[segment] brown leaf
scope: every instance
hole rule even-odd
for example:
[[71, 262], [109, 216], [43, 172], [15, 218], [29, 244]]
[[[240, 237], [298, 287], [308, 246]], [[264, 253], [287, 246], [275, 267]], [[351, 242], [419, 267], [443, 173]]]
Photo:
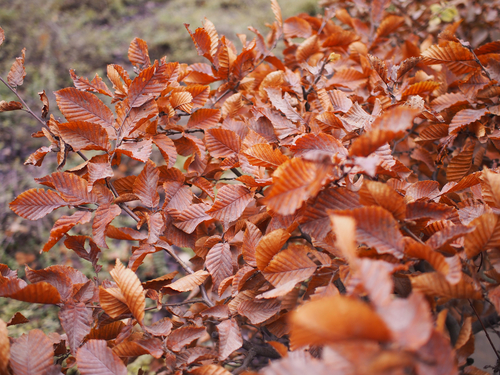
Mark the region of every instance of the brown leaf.
[[143, 169], [139, 175], [136, 179], [133, 186], [133, 191], [140, 199], [143, 204], [148, 207], [152, 208], [158, 206], [160, 198], [157, 189], [159, 178], [160, 173], [156, 166], [154, 162], [148, 160]]
[[222, 322], [217, 326], [217, 330], [219, 335], [219, 355], [218, 359], [222, 361], [228, 358], [230, 354], [237, 350], [243, 346], [243, 339], [238, 325], [236, 320], [231, 319], [227, 319]]
[[448, 165], [447, 169], [446, 174], [448, 181], [454, 181], [458, 182], [467, 174], [472, 165], [474, 148], [475, 148], [475, 142], [469, 140], [464, 146], [461, 152], [452, 159]]
[[78, 369], [82, 375], [108, 374], [111, 375], [127, 375], [127, 368], [116, 354], [115, 355], [111, 349], [109, 349], [105, 340], [89, 340], [79, 349], [75, 357]]
[[282, 97], [281, 88], [267, 87], [265, 89], [272, 104], [275, 108], [279, 110], [290, 120], [294, 122], [304, 123], [304, 120], [291, 105], [287, 99], [285, 93], [285, 98]]
[[84, 337], [91, 331], [91, 325], [93, 321], [92, 316], [92, 310], [86, 307], [84, 303], [77, 303], [70, 301], [63, 306], [59, 312], [59, 319], [64, 330], [67, 335], [70, 348], [72, 354], [75, 355], [76, 351], [82, 342]]
[[308, 38], [312, 32], [312, 28], [310, 24], [302, 18], [298, 17], [291, 17], [286, 19], [284, 23], [283, 28], [285, 39], [296, 38], [296, 37], [301, 38]]
[[75, 86], [78, 90], [85, 91], [89, 91], [99, 93], [112, 97], [113, 95], [107, 86], [100, 77], [96, 74], [94, 78], [91, 82], [86, 78], [78, 77], [74, 71], [74, 70], [70, 69], [70, 74]]
[[156, 338], [149, 338], [145, 339], [130, 341], [124, 341], [120, 343], [113, 347], [113, 352], [117, 355], [122, 358], [131, 357], [135, 357], [147, 354], [151, 355], [155, 358], [160, 358], [164, 353], [163, 346], [163, 342]]
[[129, 61], [135, 66], [140, 69], [149, 67], [151, 64], [147, 44], [145, 41], [139, 38], [134, 38], [131, 43], [129, 47], [128, 54]]
[[121, 208], [117, 205], [105, 204], [101, 204], [96, 211], [92, 226], [92, 230], [93, 238], [97, 245], [107, 249], [108, 247], [105, 240], [107, 228], [112, 221], [117, 216], [121, 213]]
[[452, 285], [439, 272], [432, 272], [410, 277], [412, 288], [415, 292], [420, 292], [431, 297], [435, 297], [435, 296], [448, 298], [465, 299], [483, 299], [482, 293], [474, 283], [471, 278], [464, 274], [458, 283]]
[[187, 128], [190, 129], [196, 128], [197, 129], [209, 129], [215, 127], [218, 123], [221, 117], [221, 111], [218, 109], [205, 108], [201, 108], [193, 113], [190, 117], [187, 124]]
[[54, 224], [50, 232], [49, 240], [42, 249], [43, 252], [47, 252], [71, 229], [78, 224], [84, 224], [89, 222], [92, 216], [90, 212], [86, 211], [78, 211], [70, 216], [63, 216], [58, 219]]
[[257, 267], [262, 271], [266, 268], [273, 257], [280, 251], [283, 246], [291, 236], [289, 232], [284, 229], [277, 229], [267, 234], [259, 241], [257, 246], [255, 250], [255, 255]]
[[209, 272], [203, 270], [199, 270], [192, 274], [187, 275], [166, 286], [166, 288], [176, 290], [174, 291], [183, 292], [190, 291], [200, 285], [204, 283], [207, 278], [210, 274]]
[[275, 255], [263, 271], [264, 276], [273, 286], [277, 287], [283, 284], [301, 282], [312, 276], [316, 270], [316, 265], [308, 256], [308, 248], [302, 245], [294, 245], [290, 244], [287, 248]]
[[113, 126], [114, 118], [112, 111], [99, 99], [94, 94], [86, 92], [83, 92], [75, 88], [66, 88], [55, 92], [56, 97], [56, 101], [60, 110], [68, 121], [84, 121], [101, 125], [108, 132], [108, 136], [112, 139], [116, 138], [115, 130]]
[[166, 67], [166, 65], [158, 66], [156, 62], [154, 65], [145, 69], [133, 80], [128, 89], [128, 99], [130, 107], [133, 108], [139, 107], [148, 101], [160, 94], [164, 88], [167, 82], [167, 77], [163, 74]]
[[[312, 302], [307, 303], [296, 310], [291, 317], [291, 343], [295, 349], [308, 344], [315, 345], [330, 343], [346, 340], [372, 340], [386, 342], [390, 340], [391, 336], [390, 332], [383, 320], [365, 303], [351, 297], [337, 296], [320, 299]], [[330, 312], [325, 315], [325, 311]]]
[[19, 312], [16, 312], [12, 318], [7, 322], [7, 326], [23, 324], [27, 323], [30, 321]]
[[475, 228], [473, 232], [469, 233], [465, 236], [465, 242], [464, 246], [465, 252], [468, 258], [471, 259], [486, 249], [500, 247], [500, 223], [498, 219], [499, 217], [492, 213], [484, 213], [484, 214], [475, 219], [471, 222], [471, 226]]
[[220, 283], [226, 278], [233, 275], [233, 264], [232, 255], [230, 249], [230, 245], [227, 243], [218, 243], [211, 248], [207, 255], [205, 265], [207, 269], [211, 274], [215, 290], [218, 290]]
[[209, 129], [205, 132], [205, 140], [206, 146], [208, 150], [213, 157], [222, 158], [229, 157], [237, 155], [240, 150], [241, 146], [241, 140], [237, 134], [234, 131], [226, 129], [217, 129], [213, 128]]
[[222, 222], [226, 225], [231, 222], [237, 220], [241, 215], [249, 203], [252, 202], [254, 193], [243, 185], [226, 185], [219, 189], [214, 204], [206, 213], [212, 217]]
[[34, 303], [47, 304], [57, 304], [61, 302], [61, 297], [57, 289], [52, 285], [46, 282], [38, 282], [40, 283], [32, 284], [28, 285], [23, 288], [8, 295], [8, 297], [14, 299], [26, 302]]
[[139, 323], [142, 325], [144, 316], [145, 302], [144, 290], [138, 277], [133, 271], [124, 267], [121, 262], [117, 258], [115, 268], [109, 272], [122, 292], [127, 305]]
[[481, 190], [483, 200], [491, 207], [500, 208], [500, 174], [493, 172], [486, 168], [485, 168], [480, 176]]
[[153, 143], [157, 146], [166, 162], [168, 163], [168, 167], [170, 168], [174, 167], [177, 157], [177, 153], [174, 142], [164, 134], [158, 134], [153, 137]]
[[404, 254], [402, 240], [403, 237], [399, 231], [397, 222], [389, 212], [381, 207], [369, 206], [350, 210], [336, 211], [332, 211], [332, 214], [353, 217], [356, 221], [356, 235], [358, 243], [364, 243], [375, 248], [379, 254], [389, 254], [393, 255], [397, 258], [402, 258]]
[[476, 121], [480, 120], [483, 116], [487, 114], [487, 108], [482, 108], [480, 109], [464, 109], [456, 113], [451, 122], [449, 128], [449, 134], [456, 134], [466, 126]]
[[449, 42], [443, 45], [433, 45], [422, 53], [423, 58], [422, 62], [426, 64], [444, 64], [454, 73], [458, 75], [470, 72], [478, 68], [478, 66], [474, 59], [473, 54], [468, 49], [463, 47], [460, 43], [453, 42]]
[[208, 215], [207, 211], [211, 208], [207, 203], [201, 203], [199, 204], [194, 204], [190, 206], [186, 209], [181, 212], [173, 209], [169, 210], [170, 214], [175, 220], [173, 225], [186, 233], [193, 233], [197, 226], [202, 222], [212, 220], [212, 217]]
[[295, 139], [295, 144], [290, 149], [296, 157], [301, 157], [310, 160], [321, 160], [325, 156], [332, 157], [336, 156], [342, 157], [348, 154], [347, 150], [338, 139], [325, 133], [320, 133], [318, 134], [306, 134]]
[[406, 212], [404, 198], [391, 187], [387, 184], [374, 181], [365, 180], [359, 192], [360, 199], [360, 203], [364, 205], [375, 205], [380, 206], [392, 213], [396, 220], [405, 220]]
[[56, 189], [67, 203], [75, 206], [83, 204], [94, 203], [99, 202], [99, 196], [93, 192], [89, 194], [88, 182], [84, 179], [74, 174], [66, 172], [55, 172], [50, 175], [36, 180], [38, 182]]
[[59, 133], [63, 140], [71, 146], [75, 152], [82, 150], [97, 150], [110, 151], [110, 144], [108, 140], [108, 132], [99, 124], [82, 121], [74, 121], [72, 122], [62, 123], [58, 125]]
[[315, 196], [320, 190], [325, 182], [329, 170], [329, 166], [322, 164], [306, 161], [300, 158], [294, 158], [282, 164], [278, 170], [273, 175], [273, 184], [269, 192], [263, 201], [274, 211], [282, 215], [291, 215], [308, 199]]
[[154, 323], [150, 326], [146, 326], [144, 327], [147, 332], [155, 336], [168, 336], [170, 333], [173, 325], [172, 324], [171, 320], [168, 318], [163, 318], [158, 321]]
[[11, 347], [10, 354], [10, 365], [15, 375], [45, 374], [52, 366], [53, 364], [54, 351], [52, 342], [40, 329], [34, 329], [15, 340]]
[[26, 49], [23, 48], [21, 57], [16, 58], [16, 60], [13, 64], [7, 76], [7, 80], [10, 86], [14, 87], [21, 86], [23, 82], [26, 75], [26, 71], [24, 66], [25, 58], [25, 53]]
[[[74, 250], [77, 255], [83, 259], [90, 261], [93, 264], [94, 268], [97, 267], [97, 262], [100, 251], [99, 247], [95, 243], [90, 237], [84, 236], [67, 236], [65, 242], [64, 240], [64, 245], [68, 248]], [[89, 240], [90, 250], [89, 252], [85, 247], [85, 243], [87, 239]]]
[[422, 201], [416, 201], [408, 203], [406, 207], [406, 220], [430, 219], [437, 220], [443, 220], [451, 216], [455, 211], [452, 207], [442, 204], [433, 202], [433, 201], [428, 202]]
[[22, 109], [23, 107], [22, 103], [15, 101], [8, 101], [10, 102], [5, 101], [1, 100], [3, 101], [0, 101], [0, 112], [4, 112], [18, 110]]
[[183, 347], [189, 344], [193, 341], [201, 337], [206, 332], [204, 327], [184, 326], [175, 330], [169, 335], [167, 343], [167, 347], [171, 350], [175, 352], [179, 352]]
[[248, 318], [252, 324], [259, 324], [263, 322], [276, 315], [280, 311], [281, 305], [280, 301], [276, 299], [271, 299], [262, 301], [256, 300], [246, 300], [241, 302], [238, 306], [238, 313]]
[[61, 207], [69, 204], [55, 192], [51, 190], [37, 189], [30, 189], [21, 194], [13, 201], [9, 205], [10, 209], [23, 218], [31, 220], [38, 220], [54, 210]]
[[245, 262], [254, 267], [257, 266], [255, 255], [257, 245], [262, 238], [262, 234], [258, 228], [252, 223], [247, 221], [246, 225], [246, 229], [243, 236], [242, 245], [241, 251]]

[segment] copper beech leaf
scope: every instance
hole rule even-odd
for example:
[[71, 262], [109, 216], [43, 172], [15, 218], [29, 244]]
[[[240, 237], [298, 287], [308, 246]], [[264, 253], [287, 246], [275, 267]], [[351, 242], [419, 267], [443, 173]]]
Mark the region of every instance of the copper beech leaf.
[[24, 218], [31, 220], [38, 220], [54, 210], [61, 207], [69, 204], [62, 197], [52, 190], [36, 189], [30, 189], [19, 195], [9, 206], [15, 213]]
[[151, 65], [147, 44], [145, 41], [139, 38], [134, 38], [131, 43], [129, 47], [128, 54], [129, 61], [135, 66], [139, 68], [143, 68], [147, 67]]
[[331, 211], [333, 214], [353, 217], [356, 221], [356, 238], [359, 243], [365, 243], [369, 246], [375, 247], [378, 253], [383, 254], [385, 253], [390, 254], [398, 258], [402, 258], [404, 254], [403, 243], [403, 237], [399, 230], [397, 222], [389, 212], [381, 207], [369, 206], [351, 210]]
[[183, 277], [168, 285], [167, 284], [167, 288], [170, 289], [181, 292], [191, 291], [198, 286], [204, 283], [207, 278], [210, 274], [209, 272], [203, 270], [199, 270], [192, 274], [187, 275]]
[[243, 185], [227, 185], [219, 189], [214, 204], [206, 213], [212, 217], [224, 223], [228, 223], [237, 220], [243, 212], [247, 206], [253, 199], [254, 192]]
[[290, 233], [283, 229], [277, 229], [277, 230], [270, 232], [260, 239], [255, 250], [255, 254], [256, 264], [259, 270], [263, 271], [268, 265], [271, 260], [281, 249], [290, 237]]
[[127, 368], [120, 359], [107, 345], [106, 340], [89, 340], [80, 348], [79, 348], [75, 357], [78, 369], [82, 375], [93, 375], [97, 374], [114, 375], [127, 375]]
[[226, 359], [231, 354], [235, 351], [242, 347], [243, 343], [243, 339], [238, 325], [236, 320], [231, 319], [227, 319], [222, 322], [217, 326], [217, 330], [219, 335], [219, 355], [218, 359], [222, 361]]
[[219, 286], [222, 281], [228, 277], [233, 275], [233, 262], [232, 255], [230, 249], [230, 245], [227, 243], [218, 243], [211, 248], [207, 255], [206, 260], [206, 267], [212, 276], [213, 283], [216, 290], [218, 290]]
[[91, 218], [91, 213], [87, 211], [78, 211], [70, 216], [63, 216], [56, 221], [53, 226], [51, 230], [49, 239], [42, 249], [43, 252], [47, 252], [73, 227], [78, 224], [84, 224], [89, 222]]
[[[391, 335], [389, 330], [384, 322], [368, 304], [352, 297], [338, 296], [325, 298], [307, 303], [296, 310], [291, 317], [291, 343], [294, 348], [299, 348], [308, 344], [315, 345], [336, 343], [345, 340], [373, 340], [382, 342], [386, 342], [390, 341]], [[324, 314], [326, 310], [329, 314]]]
[[263, 201], [269, 208], [282, 215], [292, 215], [308, 199], [315, 196], [323, 186], [329, 170], [330, 169], [328, 165], [306, 161], [300, 158], [294, 158], [282, 164], [278, 170], [273, 174], [273, 184]]
[[97, 245], [102, 246], [100, 247], [108, 248], [105, 240], [107, 228], [113, 219], [121, 213], [121, 208], [117, 205], [105, 204], [101, 204], [96, 211], [92, 226], [92, 230], [93, 238]]
[[280, 311], [281, 303], [276, 299], [271, 299], [267, 300], [246, 300], [241, 302], [238, 306], [238, 313], [248, 318], [252, 324], [259, 324], [271, 318]]
[[133, 271], [124, 267], [121, 262], [117, 259], [115, 267], [110, 273], [123, 294], [126, 303], [132, 313], [139, 323], [142, 325], [144, 316], [145, 302], [144, 290], [138, 277]]
[[91, 330], [92, 318], [92, 310], [84, 305], [82, 302], [77, 303], [70, 301], [63, 306], [59, 312], [59, 319], [64, 330], [68, 337], [68, 342], [72, 354], [74, 354], [82, 342], [84, 338]]
[[500, 225], [499, 216], [492, 213], [485, 213], [472, 221], [470, 225], [476, 228], [470, 233], [466, 234], [464, 248], [467, 256], [470, 260], [486, 249], [500, 247]]
[[56, 287], [46, 282], [38, 282], [38, 283], [26, 285], [25, 287], [10, 294], [7, 296], [10, 298], [26, 302], [34, 303], [47, 304], [57, 304], [61, 302], [61, 297]]
[[256, 144], [251, 147], [246, 149], [243, 153], [248, 159], [250, 164], [256, 166], [260, 166], [268, 168], [276, 168], [285, 162], [289, 160], [279, 149], [273, 149], [272, 145], [266, 144]]
[[246, 229], [244, 233], [243, 240], [242, 249], [241, 249], [245, 262], [252, 266], [257, 266], [255, 255], [257, 245], [262, 238], [262, 234], [258, 228], [252, 223], [247, 221], [246, 225]]
[[316, 269], [316, 265], [308, 256], [308, 248], [301, 245], [289, 245], [287, 248], [275, 255], [264, 269], [262, 273], [267, 280], [276, 287], [277, 287], [283, 284], [300, 282], [312, 276]]
[[40, 329], [33, 329], [28, 334], [24, 334], [17, 339], [15, 341], [11, 346], [10, 355], [10, 365], [15, 374], [23, 375], [38, 374], [46, 374], [53, 365], [54, 350], [52, 342]]
[[194, 368], [194, 369], [189, 371], [189, 374], [196, 375], [230, 375], [231, 373], [223, 367], [219, 365], [213, 364], [209, 364], [211, 365], [205, 365], [198, 367]]
[[24, 47], [22, 51], [22, 56], [17, 58], [13, 64], [9, 72], [7, 77], [7, 81], [10, 86], [14, 87], [21, 86], [23, 82], [26, 75], [26, 71], [24, 66], [25, 58], [25, 53], [26, 49]]
[[114, 118], [112, 111], [98, 98], [93, 93], [83, 92], [75, 88], [66, 88], [55, 92], [57, 104], [60, 110], [68, 121], [83, 121], [98, 124], [104, 128], [111, 139], [115, 139], [116, 137], [115, 131], [113, 126]]
[[130, 341], [123, 341], [113, 347], [113, 352], [121, 358], [128, 357], [137, 357], [142, 355], [149, 354], [156, 358], [160, 358], [164, 353], [163, 349], [163, 345], [162, 341], [156, 338], [147, 338], [138, 340]]
[[121, 315], [130, 311], [127, 305], [125, 298], [119, 288], [108, 288], [106, 289], [101, 286], [99, 288], [99, 298], [100, 304], [103, 309], [110, 317], [115, 318]]
[[35, 180], [40, 183], [56, 189], [57, 191], [68, 204], [76, 206], [81, 204], [96, 203], [99, 201], [99, 197], [93, 192], [88, 192], [88, 182], [84, 179], [74, 174], [66, 172], [55, 172], [50, 175]]
[[482, 293], [474, 283], [471, 278], [464, 274], [462, 276], [459, 282], [453, 285], [448, 282], [444, 276], [437, 272], [433, 272], [431, 273], [426, 273], [416, 276], [411, 276], [410, 278], [413, 290], [424, 294], [433, 297], [437, 296], [440, 297], [462, 299], [482, 299], [483, 297]]
[[151, 208], [158, 206], [160, 198], [157, 189], [159, 178], [160, 173], [156, 166], [154, 162], [148, 160], [145, 165], [143, 169], [139, 175], [136, 179], [133, 186], [133, 191], [139, 198], [144, 205]]
[[183, 347], [189, 344], [193, 341], [201, 337], [205, 332], [205, 327], [184, 326], [175, 330], [169, 335], [167, 343], [167, 347], [171, 350], [175, 352], [179, 352]]
[[241, 141], [238, 135], [234, 132], [230, 130], [224, 129], [208, 129], [205, 133], [205, 138], [206, 146], [208, 150], [213, 157], [229, 157], [238, 154], [241, 147]]
[[82, 150], [97, 150], [110, 151], [110, 144], [108, 138], [108, 134], [101, 125], [94, 123], [82, 121], [71, 121], [73, 122], [62, 123], [58, 125], [59, 133], [63, 140], [71, 146], [75, 152]]

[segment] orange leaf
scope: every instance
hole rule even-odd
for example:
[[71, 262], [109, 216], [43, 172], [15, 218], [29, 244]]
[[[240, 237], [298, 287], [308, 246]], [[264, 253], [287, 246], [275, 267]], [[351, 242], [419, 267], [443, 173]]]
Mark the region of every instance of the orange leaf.
[[210, 274], [209, 272], [203, 270], [199, 270], [192, 274], [187, 275], [166, 286], [168, 289], [172, 289], [179, 292], [183, 292], [190, 291], [200, 285], [204, 283], [207, 278]]
[[398, 224], [390, 213], [382, 207], [369, 206], [351, 210], [335, 211], [331, 212], [337, 215], [348, 216], [353, 217], [356, 221], [356, 236], [359, 243], [364, 243], [371, 247], [375, 247], [379, 254], [387, 253], [393, 255], [397, 258], [402, 258], [404, 254], [402, 241], [403, 237], [398, 228]]
[[141, 326], [143, 322], [145, 305], [145, 297], [143, 288], [139, 279], [133, 271], [124, 267], [121, 262], [117, 258], [115, 268], [109, 272], [122, 292], [127, 305], [134, 316]]
[[431, 273], [426, 273], [416, 276], [410, 276], [412, 286], [412, 290], [417, 291], [432, 297], [438, 296], [453, 299], [482, 299], [483, 297], [482, 293], [474, 283], [472, 279], [464, 273], [459, 282], [453, 285], [448, 282], [444, 276], [437, 272], [433, 272]]
[[252, 223], [247, 221], [246, 225], [246, 229], [243, 237], [242, 244], [242, 249], [241, 249], [245, 262], [252, 266], [257, 266], [255, 255], [257, 245], [262, 237], [262, 234], [258, 228]]
[[168, 163], [168, 167], [170, 168], [174, 167], [177, 157], [177, 153], [174, 142], [164, 134], [158, 134], [153, 137], [153, 143], [157, 146], [166, 162]]
[[156, 358], [160, 358], [164, 353], [163, 346], [163, 342], [156, 338], [149, 338], [145, 339], [130, 341], [124, 341], [120, 343], [113, 347], [113, 352], [121, 358], [130, 357], [137, 357], [142, 355], [149, 354]]
[[225, 369], [225, 368], [215, 364], [210, 364], [212, 365], [206, 365], [194, 368], [193, 370], [189, 371], [189, 374], [196, 375], [231, 375], [231, 373]]
[[113, 125], [114, 120], [114, 116], [111, 110], [99, 99], [93, 93], [83, 92], [75, 88], [66, 88], [55, 92], [57, 104], [62, 113], [68, 121], [83, 121], [100, 125], [107, 131], [110, 138], [115, 139], [116, 137]]
[[375, 205], [380, 206], [392, 213], [395, 219], [400, 220], [404, 220], [406, 215], [406, 211], [404, 199], [403, 197], [387, 184], [373, 181], [365, 180], [359, 192], [360, 198], [360, 203], [364, 205]]
[[130, 311], [126, 303], [125, 298], [119, 288], [108, 288], [106, 289], [101, 286], [99, 288], [99, 298], [100, 304], [104, 311], [112, 318], [116, 318], [123, 314], [127, 313]]
[[278, 229], [267, 234], [259, 241], [257, 246], [255, 252], [256, 263], [259, 269], [259, 270], [263, 271], [268, 265], [272, 258], [280, 251], [282, 247], [287, 241], [290, 238], [291, 234], [284, 229]]
[[485, 213], [473, 220], [470, 225], [476, 229], [465, 236], [465, 242], [464, 247], [466, 255], [470, 260], [481, 252], [487, 249], [494, 248], [500, 246], [500, 224], [499, 217], [492, 213]]
[[198, 129], [209, 129], [217, 125], [221, 117], [221, 111], [218, 109], [205, 108], [201, 108], [195, 112], [191, 115], [186, 126], [189, 129], [197, 128]]
[[71, 146], [75, 152], [82, 150], [97, 150], [110, 151], [110, 145], [108, 139], [108, 134], [104, 128], [98, 124], [81, 121], [74, 121], [72, 122], [62, 123], [58, 125], [59, 133], [63, 140]]
[[218, 158], [235, 156], [239, 151], [241, 147], [241, 141], [239, 137], [236, 133], [231, 130], [225, 129], [208, 129], [205, 133], [205, 138], [206, 146], [212, 157], [216, 157]]
[[241, 215], [249, 203], [252, 202], [254, 193], [243, 185], [227, 185], [219, 189], [214, 204], [206, 213], [212, 217], [222, 222], [226, 225], [231, 222], [237, 220]]
[[[351, 297], [339, 296], [325, 298], [307, 303], [296, 310], [291, 317], [291, 343], [294, 348], [298, 348], [308, 344], [317, 345], [332, 343], [345, 340], [372, 340], [386, 342], [390, 340], [391, 334], [383, 320], [365, 303]], [[327, 315], [324, 311], [328, 311]]]
[[133, 108], [139, 107], [148, 101], [159, 95], [164, 89], [167, 82], [167, 76], [163, 74], [166, 68], [166, 65], [158, 66], [156, 62], [154, 65], [143, 70], [141, 72], [131, 83], [128, 90], [128, 99], [130, 107]]
[[315, 196], [319, 192], [323, 185], [330, 169], [327, 165], [306, 161], [300, 158], [293, 158], [282, 164], [273, 176], [273, 184], [270, 189], [269, 193], [263, 200], [268, 206], [272, 210], [282, 215], [292, 215], [308, 199]]
[[[290, 149], [297, 158], [299, 156], [309, 160], [321, 160], [324, 155], [331, 157], [337, 155], [341, 157], [348, 154], [347, 150], [340, 141], [332, 136], [325, 133], [316, 134], [306, 134], [302, 136], [298, 136], [295, 140], [295, 144]], [[248, 149], [244, 152], [247, 153]]]
[[473, 71], [478, 68], [478, 66], [474, 59], [473, 54], [468, 49], [463, 47], [460, 43], [453, 42], [449, 42], [444, 45], [433, 45], [423, 52], [424, 59], [422, 61], [427, 64], [444, 64], [454, 73], [458, 75]]
[[275, 255], [263, 271], [264, 277], [276, 287], [280, 286], [280, 285], [294, 282], [295, 283], [301, 282], [313, 275], [316, 270], [317, 266], [308, 256], [308, 248], [302, 245], [294, 245], [290, 244], [287, 248]]
[[10, 102], [5, 101], [1, 100], [3, 101], [0, 101], [0, 112], [4, 112], [18, 110], [22, 109], [23, 107], [22, 103], [15, 101], [8, 101]]
[[147, 44], [145, 41], [139, 38], [134, 38], [129, 46], [128, 55], [129, 60], [132, 64], [138, 68], [148, 68], [151, 64]]
[[75, 74], [74, 70], [70, 69], [70, 74], [75, 86], [78, 90], [85, 91], [89, 91], [99, 93], [112, 97], [113, 95], [107, 86], [100, 77], [96, 74], [93, 80], [90, 82], [87, 78], [79, 77]]
[[8, 374], [8, 370], [7, 370], [10, 357], [10, 344], [8, 334], [7, 325], [4, 321], [0, 319], [0, 374]]
[[107, 342], [104, 340], [89, 340], [80, 348], [79, 348], [75, 357], [78, 369], [82, 375], [108, 374], [111, 375], [127, 375], [127, 368], [116, 354], [107, 346]]
[[143, 169], [139, 175], [136, 179], [133, 186], [133, 191], [139, 198], [144, 205], [151, 208], [158, 206], [160, 199], [159, 195], [157, 191], [157, 187], [159, 179], [160, 172], [156, 167], [155, 163], [148, 159]]
[[36, 180], [38, 182], [56, 189], [67, 203], [75, 206], [83, 204], [96, 203], [99, 201], [99, 197], [94, 192], [90, 193], [88, 191], [88, 182], [84, 179], [74, 174], [66, 172], [55, 172], [50, 175]]
[[13, 293], [8, 295], [8, 297], [14, 299], [26, 302], [34, 303], [49, 304], [57, 304], [61, 302], [61, 297], [57, 289], [52, 285], [46, 282], [38, 282], [40, 283], [32, 284], [28, 285], [21, 289]]
[[202, 203], [198, 204], [194, 204], [190, 206], [186, 209], [181, 212], [174, 209], [169, 210], [171, 216], [175, 219], [173, 225], [186, 233], [193, 233], [198, 225], [202, 222], [212, 220], [212, 218], [207, 212], [210, 207], [207, 203]]
[[90, 212], [86, 211], [78, 211], [70, 216], [63, 216], [58, 219], [54, 224], [52, 230], [51, 228], [49, 239], [42, 249], [43, 252], [47, 252], [71, 229], [78, 224], [84, 224], [89, 222], [92, 216]]
[[247, 157], [250, 164], [256, 166], [260, 166], [268, 168], [276, 168], [290, 159], [283, 155], [279, 149], [273, 149], [271, 145], [267, 144], [256, 144], [242, 152]]
[[33, 220], [38, 220], [54, 210], [63, 206], [68, 205], [68, 203], [55, 192], [51, 190], [38, 189], [34, 188], [26, 191], [18, 196], [9, 206], [16, 214], [26, 219]]

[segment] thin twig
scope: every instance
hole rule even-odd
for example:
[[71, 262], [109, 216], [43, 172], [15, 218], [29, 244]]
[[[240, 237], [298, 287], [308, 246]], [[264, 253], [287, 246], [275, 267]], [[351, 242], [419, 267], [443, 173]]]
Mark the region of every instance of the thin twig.
[[469, 50], [473, 56], [475, 61], [480, 67], [483, 72], [490, 81], [492, 81], [493, 80], [490, 75], [489, 73], [483, 65], [475, 53], [473, 48], [472, 47], [469, 42], [465, 42], [461, 40], [461, 45]]
[[233, 374], [237, 375], [240, 374], [246, 370], [257, 353], [253, 346], [248, 352], [243, 362], [240, 367], [239, 367], [233, 371]]
[[488, 340], [498, 359], [499, 360], [500, 360], [500, 356], [495, 347], [485, 327], [482, 322], [480, 317], [475, 308], [473, 305], [472, 301], [470, 299], [468, 300], [470, 305], [478, 319]]
[[322, 76], [324, 70], [326, 66], [329, 61], [329, 59], [330, 58], [326, 57], [323, 62], [321, 66], [320, 70], [314, 81], [307, 91], [305, 92], [304, 96], [304, 100], [307, 100], [308, 95], [311, 93], [314, 88], [314, 86], [318, 83]]
[[401, 229], [402, 229], [407, 233], [414, 239], [418, 242], [422, 244], [424, 244], [424, 242], [419, 238], [405, 226], [402, 226]]
[[[122, 209], [133, 219], [137, 222], [140, 222], [140, 218], [124, 203], [119, 203], [118, 206]], [[119, 196], [119, 195], [111, 180], [107, 177], [105, 180], [107, 186], [112, 192], [115, 198]]]
[[6, 85], [17, 97], [21, 102], [25, 108], [28, 113], [29, 113], [38, 121], [43, 125], [46, 127], [47, 127], [47, 125], [45, 121], [44, 121], [34, 113], [22, 98], [18, 93], [17, 90], [12, 87], [1, 77], [0, 76], [0, 81]]
[[[202, 303], [206, 303], [206, 301], [200, 298], [198, 299], [193, 299], [180, 302], [176, 303], [168, 303], [160, 305], [163, 307], [174, 306], [180, 306], [188, 304], [192, 304], [201, 302]], [[157, 309], [157, 306], [151, 306], [153, 307], [146, 308], [145, 311], [147, 311]]]
[[237, 177], [241, 177], [242, 175], [241, 171], [240, 173], [236, 168], [232, 168], [230, 169]]

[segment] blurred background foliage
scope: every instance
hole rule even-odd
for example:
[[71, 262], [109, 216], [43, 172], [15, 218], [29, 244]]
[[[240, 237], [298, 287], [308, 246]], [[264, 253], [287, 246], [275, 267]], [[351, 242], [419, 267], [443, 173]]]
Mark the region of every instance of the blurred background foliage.
[[[148, 42], [151, 59], [158, 59], [166, 55], [168, 60], [189, 63], [201, 61], [183, 24], [188, 22], [193, 30], [200, 27], [205, 16], [214, 23], [219, 33], [227, 36], [240, 48], [236, 33], [246, 33], [250, 39], [253, 34], [246, 28], [251, 25], [267, 35], [266, 24], [275, 20], [268, 0], [85, 0], [30, 0], [22, 1], [0, 0], [0, 26], [4, 29], [6, 40], [0, 48], [0, 76], [6, 77], [15, 58], [21, 55], [21, 49], [26, 48], [26, 76], [23, 86], [17, 88], [31, 109], [39, 113], [41, 106], [37, 93], [45, 89], [50, 101], [50, 113], [58, 115], [53, 91], [73, 85], [68, 70], [73, 68], [78, 75], [92, 79], [97, 72], [104, 79], [107, 64], [114, 63], [122, 65], [132, 74], [132, 68], [127, 58], [128, 46], [135, 36]], [[17, 111], [2, 114], [0, 121], [0, 179], [2, 186], [0, 197], [0, 263], [4, 263], [24, 277], [24, 264], [37, 269], [56, 264], [73, 266], [89, 276], [93, 276], [90, 263], [80, 260], [61, 244], [47, 253], [39, 255], [39, 251], [48, 238], [50, 229], [57, 218], [66, 213], [61, 210], [38, 221], [28, 221], [12, 213], [7, 205], [19, 194], [33, 187], [40, 187], [33, 179], [55, 171], [55, 154], [48, 154], [42, 167], [24, 166], [24, 162], [33, 151], [47, 143], [42, 139], [29, 137], [41, 127], [27, 113]], [[33, 328], [42, 328], [46, 333], [60, 331], [56, 307], [32, 305], [0, 298], [0, 318], [7, 321], [19, 310], [31, 321], [25, 325], [9, 327], [9, 334], [15, 337]], [[151, 279], [172, 270], [163, 252], [148, 257], [139, 270], [141, 279]], [[280, 0], [284, 18], [304, 12], [315, 15], [320, 11], [316, 0]], [[111, 244], [101, 258], [105, 273], [107, 263], [116, 258], [128, 259], [131, 246]], [[0, 84], [0, 100], [16, 100], [15, 96], [4, 86]], [[88, 225], [71, 234], [88, 234], [91, 230]], [[75, 166], [81, 160], [74, 159], [68, 163]], [[121, 225], [131, 225], [124, 216]]]

